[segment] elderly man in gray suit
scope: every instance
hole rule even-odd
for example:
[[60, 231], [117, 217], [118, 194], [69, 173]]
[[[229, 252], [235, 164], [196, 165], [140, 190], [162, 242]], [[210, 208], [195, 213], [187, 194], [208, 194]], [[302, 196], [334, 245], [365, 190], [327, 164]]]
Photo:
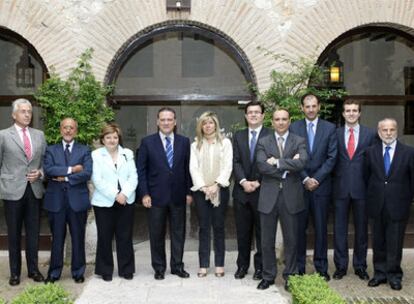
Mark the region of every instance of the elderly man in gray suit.
[[12, 105], [12, 116], [15, 123], [10, 127], [0, 131], [0, 197], [4, 202], [5, 216], [7, 225], [10, 274], [9, 284], [13, 286], [20, 284], [21, 264], [21, 238], [22, 226], [24, 222], [26, 241], [25, 245], [28, 276], [36, 282], [42, 282], [44, 278], [38, 269], [38, 260], [39, 218], [42, 197], [44, 190], [42, 182], [42, 162], [46, 146], [45, 138], [43, 132], [29, 127], [32, 117], [32, 105], [27, 99], [16, 99]]
[[257, 147], [257, 163], [258, 171], [263, 175], [258, 206], [260, 215], [262, 248], [263, 270], [263, 279], [256, 288], [263, 290], [274, 284], [277, 271], [275, 249], [275, 245], [277, 222], [280, 217], [284, 245], [284, 254], [285, 268], [283, 272], [283, 277], [285, 281], [285, 289], [288, 290], [288, 277], [297, 273], [297, 214], [305, 208], [302, 183], [299, 173], [304, 168], [308, 158], [305, 139], [289, 132], [290, 116], [286, 109], [275, 109], [272, 118], [272, 124], [275, 132], [259, 140]]

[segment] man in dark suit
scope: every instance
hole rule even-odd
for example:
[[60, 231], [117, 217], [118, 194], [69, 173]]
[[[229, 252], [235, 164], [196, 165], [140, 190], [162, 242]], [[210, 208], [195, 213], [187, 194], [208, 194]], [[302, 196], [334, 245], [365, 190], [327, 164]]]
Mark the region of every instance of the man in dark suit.
[[288, 277], [298, 273], [297, 267], [298, 215], [305, 207], [304, 203], [303, 188], [301, 184], [300, 172], [305, 166], [307, 158], [305, 139], [289, 132], [290, 118], [286, 109], [276, 109], [273, 114], [272, 122], [275, 132], [259, 140], [257, 147], [257, 163], [258, 171], [263, 175], [262, 179], [258, 207], [260, 215], [262, 252], [263, 258], [263, 279], [256, 288], [263, 290], [274, 284], [277, 270], [275, 250], [275, 245], [277, 222], [279, 217], [283, 235], [285, 268], [282, 275], [285, 280], [285, 289], [288, 289]]
[[337, 142], [335, 125], [317, 117], [320, 110], [320, 102], [318, 97], [312, 94], [305, 94], [301, 100], [301, 109], [305, 115], [305, 119], [293, 123], [290, 128], [291, 132], [305, 138], [307, 143], [307, 151], [309, 156], [309, 160], [306, 167], [301, 173], [302, 182], [305, 189], [305, 210], [299, 215], [300, 219], [299, 222], [298, 267], [300, 275], [306, 272], [306, 233], [310, 214], [314, 222], [315, 238], [313, 262], [317, 272], [327, 281], [331, 278], [328, 273], [327, 244], [327, 226], [329, 207], [331, 199], [332, 189], [332, 183], [331, 174], [336, 162], [337, 152]]
[[21, 233], [23, 222], [25, 227], [26, 253], [28, 276], [38, 283], [45, 280], [38, 269], [38, 248], [41, 200], [44, 190], [42, 182], [42, 167], [43, 157], [46, 146], [45, 138], [43, 132], [29, 127], [32, 117], [32, 105], [27, 99], [16, 99], [12, 105], [12, 116], [15, 123], [11, 127], [0, 131], [0, 197], [4, 202], [5, 215], [7, 227], [10, 274], [9, 284], [13, 286], [20, 284], [21, 264]]
[[397, 138], [398, 125], [395, 119], [386, 118], [378, 122], [378, 134], [382, 142], [374, 145], [367, 149], [366, 153], [367, 173], [367, 201], [368, 215], [371, 220], [371, 228], [373, 236], [373, 253], [374, 277], [368, 282], [368, 286], [375, 287], [388, 282], [392, 290], [401, 290], [403, 273], [401, 266], [404, 236], [409, 216], [414, 190], [414, 149], [401, 143]]
[[253, 233], [255, 236], [257, 252], [254, 255], [254, 270], [253, 279], [258, 280], [262, 279], [262, 261], [260, 227], [260, 221], [259, 214], [257, 210], [261, 178], [256, 165], [256, 144], [259, 139], [271, 133], [269, 129], [263, 127], [264, 111], [264, 106], [259, 102], [248, 102], [245, 108], [245, 118], [249, 127], [236, 132], [233, 137], [233, 169], [235, 181], [233, 192], [234, 205], [236, 224], [238, 251], [237, 264], [237, 270], [234, 275], [236, 279], [240, 279], [244, 278], [248, 271], [250, 264], [250, 259], [253, 237]]
[[87, 217], [87, 211], [90, 207], [89, 193], [87, 183], [91, 176], [92, 172], [92, 162], [90, 150], [87, 146], [75, 142], [78, 126], [76, 121], [71, 118], [64, 118], [60, 124], [60, 131], [62, 138], [62, 143], [48, 146], [45, 154], [44, 165], [45, 174], [48, 178], [48, 184], [44, 200], [44, 207], [48, 212], [49, 222], [52, 234], [52, 244], [50, 264], [46, 281], [52, 283], [60, 279], [63, 266], [63, 255], [66, 232], [66, 225], [68, 225], [70, 230], [72, 245], [71, 270], [72, 277], [76, 283], [83, 283], [86, 266], [85, 249], [85, 232]]
[[189, 172], [190, 142], [188, 138], [174, 133], [176, 125], [176, 115], [173, 109], [165, 107], [158, 110], [157, 121], [159, 132], [146, 137], [142, 140], [137, 157], [137, 168], [139, 180], [138, 189], [144, 207], [148, 208], [148, 219], [152, 266], [155, 272], [154, 277], [158, 281], [164, 279], [166, 267], [165, 238], [167, 219], [169, 223], [171, 242], [171, 258], [170, 263], [171, 273], [182, 278], [188, 278], [189, 274], [184, 269], [183, 257], [185, 236], [186, 212], [186, 205], [193, 201], [190, 193], [191, 179]]
[[364, 151], [375, 142], [375, 132], [371, 129], [359, 124], [359, 120], [361, 113], [361, 106], [358, 101], [351, 99], [347, 99], [343, 105], [343, 110], [342, 114], [345, 121], [345, 126], [337, 129], [338, 151], [337, 163], [333, 172], [334, 178], [334, 195], [335, 213], [334, 236], [334, 261], [336, 268], [332, 278], [339, 280], [343, 278], [347, 272], [349, 259], [348, 250], [348, 217], [352, 206], [352, 210], [355, 236], [354, 240], [353, 261], [353, 266], [355, 274], [362, 280], [368, 280], [369, 277], [366, 271], [367, 265], [366, 261], [368, 241], [366, 202], [366, 192], [364, 176]]

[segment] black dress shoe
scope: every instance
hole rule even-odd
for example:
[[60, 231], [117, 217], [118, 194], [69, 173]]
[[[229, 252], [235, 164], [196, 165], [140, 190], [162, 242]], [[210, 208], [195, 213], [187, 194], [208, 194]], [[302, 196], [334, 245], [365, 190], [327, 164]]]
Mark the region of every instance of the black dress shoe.
[[73, 278], [75, 283], [81, 284], [79, 283], [84, 283], [85, 279], [84, 280], [84, 276], [78, 276], [80, 277], [75, 277]]
[[37, 282], [44, 282], [44, 278], [42, 274], [39, 272], [35, 272], [31, 273], [27, 276], [30, 278], [34, 281]]
[[165, 277], [164, 272], [158, 271], [156, 271], [154, 275], [154, 279], [159, 280], [163, 280]]
[[337, 269], [334, 273], [333, 275], [333, 279], [337, 280], [341, 280], [346, 274], [347, 273], [346, 270], [341, 269]]
[[274, 283], [274, 281], [269, 281], [264, 279], [263, 278], [259, 284], [258, 283], [257, 289], [262, 290], [268, 289], [270, 285], [273, 285]]
[[326, 272], [318, 272], [319, 275], [326, 281], [330, 281], [330, 277], [328, 273]]
[[390, 281], [389, 284], [391, 288], [391, 289], [396, 290], [401, 290], [402, 288], [401, 282], [399, 281]]
[[371, 287], [376, 287], [382, 284], [383, 284], [387, 283], [387, 279], [386, 278], [382, 279], [379, 279], [374, 277], [370, 281], [369, 279], [368, 286]]
[[131, 273], [127, 274], [126, 274], [122, 276], [124, 279], [128, 280], [132, 280], [133, 278], [133, 274]]
[[112, 275], [102, 275], [102, 279], [107, 282], [112, 281]]
[[183, 269], [179, 269], [177, 270], [171, 271], [171, 274], [176, 275], [181, 278], [189, 278], [190, 276], [188, 272], [187, 272]]
[[355, 273], [361, 280], [369, 280], [369, 276], [367, 272], [365, 271], [367, 270], [361, 269], [357, 269], [356, 268]]
[[243, 279], [247, 273], [247, 269], [243, 267], [239, 267], [241, 268], [238, 268], [234, 275], [235, 279]]
[[59, 280], [59, 279], [49, 276], [48, 275], [44, 282], [46, 284], [50, 283], [52, 284]]
[[262, 270], [260, 269], [256, 269], [253, 275], [253, 280], [262, 280], [263, 276], [262, 278]]
[[11, 275], [10, 279], [9, 280], [9, 285], [14, 286], [19, 285], [20, 283], [20, 277], [16, 275]]

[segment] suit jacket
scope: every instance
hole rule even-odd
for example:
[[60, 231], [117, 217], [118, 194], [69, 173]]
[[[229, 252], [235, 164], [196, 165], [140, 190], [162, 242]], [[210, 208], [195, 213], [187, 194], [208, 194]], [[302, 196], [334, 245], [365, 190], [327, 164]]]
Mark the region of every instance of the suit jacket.
[[139, 151], [137, 149], [137, 168], [139, 180], [138, 189], [140, 198], [146, 195], [151, 196], [153, 206], [165, 206], [171, 203], [177, 205], [181, 205], [186, 203], [186, 195], [190, 195], [191, 180], [189, 172], [190, 146], [190, 142], [188, 138], [174, 133], [173, 152], [174, 150], [173, 163], [173, 168], [169, 167], [163, 144], [158, 132], [142, 139]]
[[381, 212], [385, 207], [385, 210], [392, 220], [403, 220], [408, 218], [410, 214], [410, 208], [413, 197], [414, 185], [414, 149], [397, 141], [397, 143], [390, 169], [389, 176], [385, 176], [385, 172], [383, 158], [382, 143], [378, 143], [368, 148], [366, 152], [366, 162], [368, 178], [367, 183], [367, 203], [368, 215], [373, 218], [381, 216]]
[[[244, 204], [248, 201], [257, 201], [259, 193], [260, 187], [252, 193], [248, 193], [244, 192], [243, 188], [240, 184], [240, 181], [244, 179], [251, 181], [257, 180], [261, 183], [262, 177], [257, 168], [256, 156], [257, 152], [257, 144], [255, 150], [255, 154], [253, 160], [253, 164], [250, 160], [249, 135], [249, 130], [247, 127], [246, 129], [238, 131], [233, 135], [233, 173], [235, 181], [233, 191], [233, 198], [239, 202]], [[272, 133], [270, 129], [263, 127], [258, 136], [258, 140]]]
[[306, 121], [305, 119], [297, 121], [291, 124], [290, 130], [294, 133], [304, 138], [305, 137], [307, 150], [309, 156], [309, 160], [305, 168], [301, 173], [302, 182], [307, 177], [314, 177], [319, 183], [319, 187], [314, 192], [315, 194], [320, 195], [327, 196], [331, 195], [332, 189], [332, 181], [331, 174], [336, 162], [337, 154], [337, 147], [336, 128], [334, 124], [319, 118], [316, 130], [313, 146], [313, 151], [311, 152], [309, 148]]
[[[300, 176], [300, 172], [305, 167], [308, 157], [306, 150], [306, 146], [305, 139], [291, 133], [287, 137], [284, 150], [284, 157], [280, 159], [280, 155], [274, 133], [272, 133], [267, 136], [259, 140], [257, 144], [257, 165], [259, 173], [263, 174], [259, 198], [258, 211], [267, 214], [271, 212], [277, 201], [280, 191], [280, 184], [282, 184], [283, 190], [282, 192], [289, 214], [296, 214], [305, 209], [303, 188]], [[272, 156], [279, 160], [279, 167], [273, 166], [265, 161]], [[284, 180], [283, 177], [285, 171], [290, 171]], [[292, 159], [297, 154], [299, 153], [300, 159]]]
[[106, 148], [102, 147], [93, 151], [92, 154], [93, 166], [92, 181], [95, 188], [92, 199], [92, 205], [103, 207], [110, 207], [114, 204], [116, 196], [119, 192], [118, 187], [118, 182], [121, 188], [121, 192], [127, 197], [127, 203], [130, 204], [134, 203], [136, 190], [138, 182], [137, 172], [133, 153], [131, 150], [118, 146], [118, 152], [117, 167], [115, 167], [111, 156]]
[[364, 154], [366, 149], [375, 143], [376, 139], [376, 135], [375, 131], [364, 126], [360, 125], [359, 137], [356, 150], [351, 161], [347, 151], [345, 140], [345, 127], [338, 128], [336, 133], [338, 142], [338, 155], [336, 165], [333, 172], [334, 180], [334, 199], [346, 199], [349, 195], [352, 199], [363, 200], [366, 198], [366, 190], [365, 181], [366, 177], [364, 176], [365, 168], [364, 160], [365, 158]]
[[[44, 169], [45, 173], [48, 178], [48, 184], [45, 195], [44, 202], [44, 208], [51, 212], [59, 212], [64, 206], [65, 192], [67, 193], [69, 204], [72, 209], [76, 212], [87, 210], [90, 206], [89, 193], [87, 183], [91, 176], [92, 172], [92, 161], [90, 149], [86, 146], [75, 142], [72, 149], [69, 162], [69, 166], [74, 166], [79, 164], [83, 166], [83, 171], [71, 174], [67, 174], [68, 168], [65, 162], [64, 148], [62, 143], [52, 145], [47, 147], [44, 160]], [[58, 182], [51, 179], [60, 176], [66, 176], [69, 182]]]
[[[29, 131], [32, 144], [32, 159], [28, 161], [25, 154], [23, 143], [19, 136], [15, 126], [14, 125], [6, 129], [0, 131], [0, 199], [9, 200], [18, 200], [22, 198], [25, 192], [27, 185], [27, 181], [26, 174], [32, 170], [42, 170], [43, 158], [46, 147], [46, 143], [44, 133], [38, 129], [29, 128]], [[44, 190], [42, 179], [39, 179], [30, 184], [35, 197], [39, 199], [43, 196]]]

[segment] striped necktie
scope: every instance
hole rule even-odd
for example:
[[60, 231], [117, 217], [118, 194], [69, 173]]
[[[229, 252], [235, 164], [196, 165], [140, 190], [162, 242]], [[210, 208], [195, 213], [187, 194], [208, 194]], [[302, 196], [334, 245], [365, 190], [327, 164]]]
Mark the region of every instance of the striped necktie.
[[168, 163], [170, 168], [174, 167], [173, 166], [173, 148], [171, 142], [171, 138], [168, 136], [165, 137], [166, 143], [166, 149], [165, 151]]

